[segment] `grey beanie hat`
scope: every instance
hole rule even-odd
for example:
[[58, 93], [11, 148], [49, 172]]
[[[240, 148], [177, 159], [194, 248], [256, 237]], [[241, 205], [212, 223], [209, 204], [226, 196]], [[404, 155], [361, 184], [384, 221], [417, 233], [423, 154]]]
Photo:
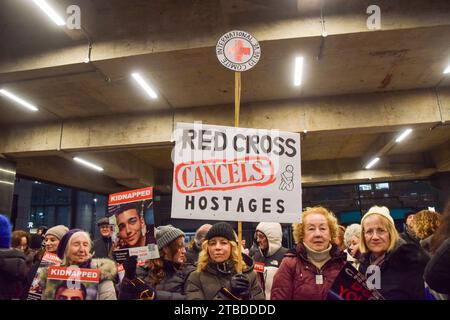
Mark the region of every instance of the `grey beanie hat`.
[[160, 250], [164, 247], [168, 245], [174, 240], [181, 236], [185, 236], [184, 232], [181, 230], [172, 226], [173, 225], [168, 225], [164, 226], [160, 226], [156, 228], [156, 235], [155, 233], [158, 249]]
[[57, 225], [47, 230], [47, 231], [45, 234], [45, 236], [52, 235], [58, 239], [58, 240], [62, 240], [61, 239], [69, 230], [66, 226], [62, 225]]

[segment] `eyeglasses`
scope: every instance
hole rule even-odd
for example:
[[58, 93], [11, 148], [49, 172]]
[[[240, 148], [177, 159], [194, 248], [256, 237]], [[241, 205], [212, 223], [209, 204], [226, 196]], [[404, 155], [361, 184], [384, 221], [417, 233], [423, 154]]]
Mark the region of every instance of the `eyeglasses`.
[[375, 233], [379, 236], [385, 236], [388, 231], [384, 229], [378, 228], [376, 229], [370, 229], [366, 231], [364, 231], [364, 235], [367, 237], [372, 237]]

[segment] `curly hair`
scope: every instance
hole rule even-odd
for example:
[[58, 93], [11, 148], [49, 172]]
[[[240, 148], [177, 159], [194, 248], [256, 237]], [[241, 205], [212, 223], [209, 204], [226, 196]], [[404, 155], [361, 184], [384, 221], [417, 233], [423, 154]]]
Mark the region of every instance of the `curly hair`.
[[311, 214], [321, 214], [326, 218], [330, 232], [331, 240], [331, 244], [335, 244], [335, 239], [338, 233], [338, 224], [337, 219], [333, 213], [329, 210], [321, 206], [316, 206], [314, 207], [308, 207], [303, 211], [302, 216], [302, 223], [297, 223], [292, 225], [293, 230], [293, 234], [294, 240], [296, 244], [302, 243], [304, 238], [304, 222], [306, 217]]
[[[209, 241], [204, 241], [202, 245], [202, 249], [199, 255], [198, 263], [196, 271], [200, 272], [204, 271], [208, 263], [212, 262], [212, 261], [209, 255], [208, 249]], [[231, 246], [231, 254], [228, 260], [232, 261], [234, 266], [235, 272], [238, 273], [238, 265], [239, 259], [238, 246], [236, 242], [234, 241], [228, 241]], [[245, 262], [241, 262], [243, 263], [243, 267], [245, 267]]]
[[450, 238], [450, 201], [449, 201], [441, 217], [441, 223], [439, 227], [433, 235], [431, 242], [431, 252], [434, 253], [447, 238]]
[[427, 210], [422, 210], [414, 215], [414, 231], [418, 237], [422, 240], [432, 235], [438, 228], [441, 222], [441, 217], [438, 213]]

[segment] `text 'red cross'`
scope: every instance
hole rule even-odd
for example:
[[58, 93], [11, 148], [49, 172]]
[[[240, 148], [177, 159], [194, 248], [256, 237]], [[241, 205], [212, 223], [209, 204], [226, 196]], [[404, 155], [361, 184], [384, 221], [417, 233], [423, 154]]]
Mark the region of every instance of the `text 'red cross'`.
[[242, 57], [245, 55], [249, 55], [250, 53], [250, 48], [248, 47], [244, 47], [243, 43], [245, 43], [241, 40], [235, 40], [234, 46], [229, 48], [229, 52], [234, 55], [234, 57], [235, 61], [240, 62], [242, 61]]

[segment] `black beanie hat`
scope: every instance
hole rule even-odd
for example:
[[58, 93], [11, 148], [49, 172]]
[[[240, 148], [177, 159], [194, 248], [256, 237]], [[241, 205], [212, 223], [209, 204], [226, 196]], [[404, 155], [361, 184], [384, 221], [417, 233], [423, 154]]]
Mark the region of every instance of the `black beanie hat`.
[[215, 237], [223, 237], [229, 240], [230, 241], [236, 241], [236, 238], [233, 229], [228, 223], [224, 222], [220, 222], [215, 224], [214, 224], [207, 233], [205, 237], [206, 240], [209, 240]]

